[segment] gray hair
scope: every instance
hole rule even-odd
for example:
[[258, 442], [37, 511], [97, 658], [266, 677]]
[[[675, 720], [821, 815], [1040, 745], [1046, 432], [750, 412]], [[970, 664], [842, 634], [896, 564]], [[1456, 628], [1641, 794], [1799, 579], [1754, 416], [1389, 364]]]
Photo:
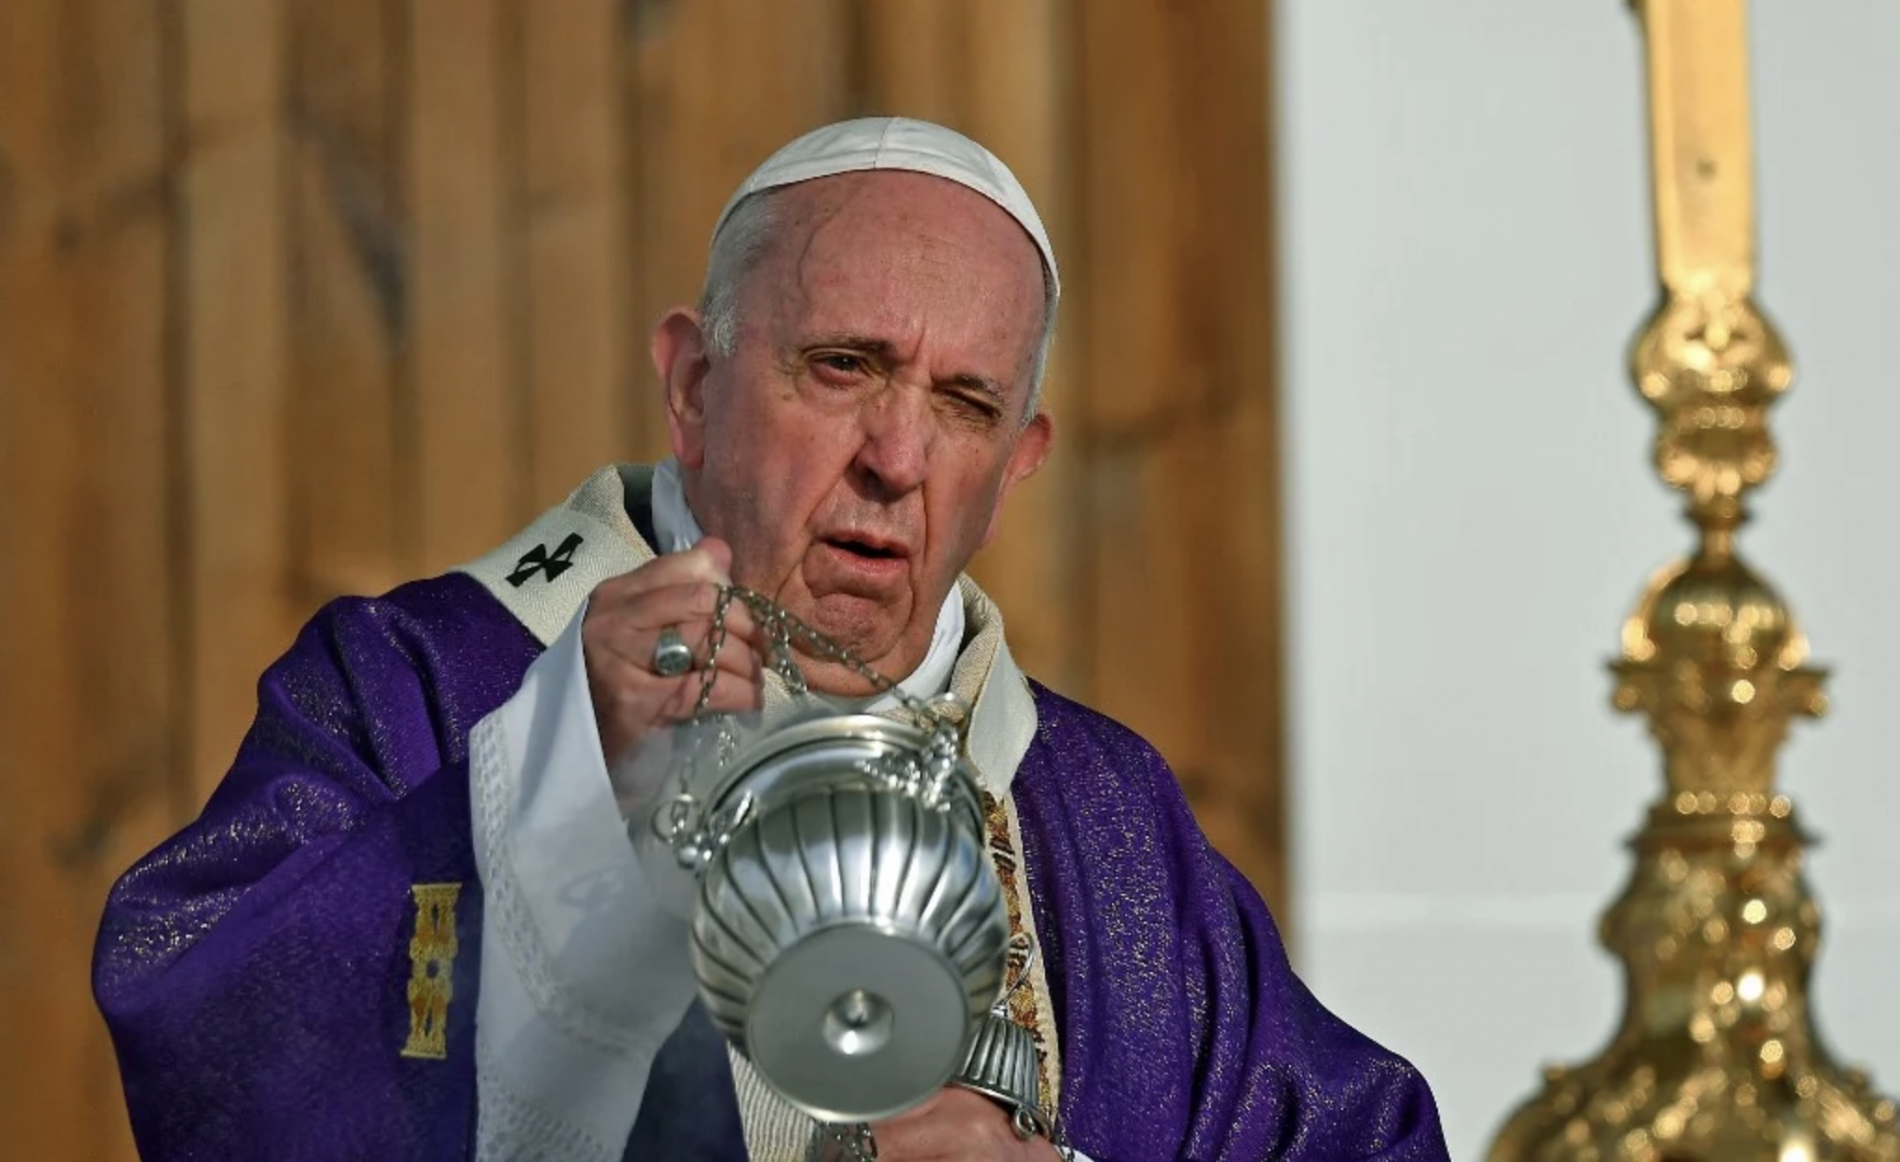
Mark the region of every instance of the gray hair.
[[[712, 243], [699, 309], [709, 346], [714, 354], [726, 358], [736, 349], [740, 324], [739, 300], [742, 287], [768, 249], [776, 222], [772, 198], [781, 187], [758, 192], [742, 200], [732, 211]], [[1025, 424], [1037, 414], [1056, 326], [1057, 298], [1052, 275], [1039, 259], [1044, 292], [1043, 322], [1032, 369], [1031, 386], [1023, 418]]]

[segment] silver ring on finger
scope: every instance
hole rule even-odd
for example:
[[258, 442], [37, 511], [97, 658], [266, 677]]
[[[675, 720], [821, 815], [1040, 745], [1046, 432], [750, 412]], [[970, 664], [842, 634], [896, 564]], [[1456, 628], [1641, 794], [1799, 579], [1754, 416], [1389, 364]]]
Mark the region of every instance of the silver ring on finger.
[[686, 673], [693, 667], [694, 659], [693, 653], [676, 626], [666, 626], [659, 631], [652, 658], [652, 670], [662, 677], [677, 677]]

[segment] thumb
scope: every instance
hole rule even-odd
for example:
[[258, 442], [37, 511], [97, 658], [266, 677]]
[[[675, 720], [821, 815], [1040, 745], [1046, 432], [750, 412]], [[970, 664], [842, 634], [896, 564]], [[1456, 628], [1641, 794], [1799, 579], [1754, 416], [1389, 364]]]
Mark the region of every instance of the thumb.
[[721, 576], [729, 578], [732, 564], [732, 548], [724, 541], [714, 536], [705, 536], [693, 548], [706, 554]]

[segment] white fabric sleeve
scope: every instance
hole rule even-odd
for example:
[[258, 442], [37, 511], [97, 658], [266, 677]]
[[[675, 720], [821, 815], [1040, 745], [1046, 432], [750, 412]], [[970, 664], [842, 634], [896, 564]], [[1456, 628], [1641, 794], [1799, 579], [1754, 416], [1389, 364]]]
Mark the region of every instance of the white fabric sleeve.
[[636, 856], [606, 771], [587, 683], [580, 636], [585, 604], [560, 636], [529, 668], [518, 692], [470, 732], [470, 768], [474, 850], [485, 897], [476, 1038], [478, 1113], [476, 1158], [481, 1162], [553, 1157], [620, 1162], [656, 1055], [685, 1012], [694, 993], [686, 920], [661, 902], [661, 892]]

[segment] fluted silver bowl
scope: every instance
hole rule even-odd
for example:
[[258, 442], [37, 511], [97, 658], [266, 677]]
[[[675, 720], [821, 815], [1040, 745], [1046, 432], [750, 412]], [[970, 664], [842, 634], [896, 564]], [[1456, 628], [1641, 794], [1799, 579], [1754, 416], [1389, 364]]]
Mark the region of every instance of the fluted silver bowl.
[[890, 1116], [926, 1099], [955, 1075], [1002, 983], [1008, 927], [1001, 887], [985, 847], [982, 811], [975, 783], [961, 763], [934, 798], [880, 772], [924, 752], [930, 738], [923, 730], [871, 715], [842, 715], [802, 722], [767, 735], [734, 758], [707, 807], [740, 820], [704, 869], [692, 929], [692, 956], [703, 1001], [714, 1023], [746, 1054], [763, 1079], [794, 1105], [825, 1122], [870, 1121]]

